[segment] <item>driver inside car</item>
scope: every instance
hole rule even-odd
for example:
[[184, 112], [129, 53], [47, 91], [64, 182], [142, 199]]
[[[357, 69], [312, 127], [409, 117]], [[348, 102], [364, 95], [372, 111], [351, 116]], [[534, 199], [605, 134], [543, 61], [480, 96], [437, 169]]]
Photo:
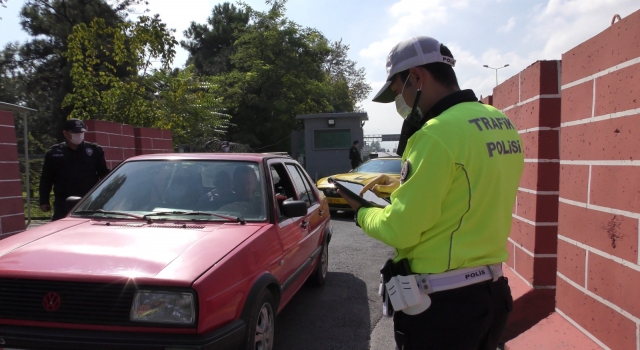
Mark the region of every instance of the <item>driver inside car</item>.
[[233, 214], [238, 214], [243, 218], [254, 217], [263, 215], [262, 210], [263, 206], [261, 193], [257, 176], [252, 167], [244, 165], [236, 167], [233, 174], [232, 186], [233, 194], [233, 203], [222, 206], [219, 211], [227, 211]]

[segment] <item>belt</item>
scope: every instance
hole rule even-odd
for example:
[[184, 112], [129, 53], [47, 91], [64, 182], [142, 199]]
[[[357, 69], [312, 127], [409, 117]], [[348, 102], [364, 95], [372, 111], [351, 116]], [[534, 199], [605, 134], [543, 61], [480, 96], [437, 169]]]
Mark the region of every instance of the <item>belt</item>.
[[437, 274], [420, 274], [416, 275], [416, 279], [423, 293], [429, 294], [441, 291], [463, 287], [477, 283], [490, 280], [497, 281], [499, 277], [503, 277], [502, 267], [502, 263], [497, 264], [459, 269]]

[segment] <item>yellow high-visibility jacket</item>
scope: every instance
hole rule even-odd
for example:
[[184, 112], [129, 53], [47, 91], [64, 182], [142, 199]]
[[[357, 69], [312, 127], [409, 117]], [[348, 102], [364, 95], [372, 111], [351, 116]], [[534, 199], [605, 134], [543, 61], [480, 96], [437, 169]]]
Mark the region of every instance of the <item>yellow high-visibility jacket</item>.
[[391, 194], [392, 204], [383, 209], [377, 208], [360, 208], [356, 220], [368, 235], [398, 249], [395, 261], [408, 257], [413, 273], [436, 273], [463, 268], [506, 262], [508, 255], [506, 247], [512, 220], [512, 212], [520, 179], [523, 171], [524, 161], [522, 140], [513, 124], [503, 113], [493, 107], [476, 102], [462, 102], [452, 106], [428, 122], [409, 139], [403, 155], [403, 173], [401, 177], [402, 184]]

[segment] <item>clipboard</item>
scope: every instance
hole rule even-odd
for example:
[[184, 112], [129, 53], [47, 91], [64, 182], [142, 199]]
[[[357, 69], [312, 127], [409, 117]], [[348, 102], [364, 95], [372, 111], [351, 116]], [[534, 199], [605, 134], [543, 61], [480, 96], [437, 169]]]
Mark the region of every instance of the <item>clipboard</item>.
[[351, 182], [342, 180], [338, 180], [332, 177], [328, 177], [328, 182], [334, 185], [338, 189], [346, 196], [356, 201], [364, 207], [372, 207], [383, 208], [391, 204], [387, 199], [381, 198], [377, 196], [370, 190], [366, 191], [363, 196], [358, 195], [364, 186], [358, 183]]

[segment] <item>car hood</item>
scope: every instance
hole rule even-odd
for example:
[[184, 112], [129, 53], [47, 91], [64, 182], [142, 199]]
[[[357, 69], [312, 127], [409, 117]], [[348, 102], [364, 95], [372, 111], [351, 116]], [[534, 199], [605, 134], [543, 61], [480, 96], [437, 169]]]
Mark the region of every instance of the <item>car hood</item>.
[[[358, 183], [365, 185], [378, 176], [382, 174], [378, 173], [368, 173], [356, 172], [354, 173], [348, 173], [332, 175], [333, 178], [340, 180]], [[333, 187], [328, 181], [328, 176], [317, 181], [317, 187]], [[399, 174], [386, 174], [392, 177], [399, 178]]]
[[105, 280], [105, 277], [154, 278], [175, 282], [179, 284], [190, 283], [264, 225], [214, 224], [203, 224], [191, 222], [178, 222], [151, 224], [139, 222], [116, 222], [84, 220], [70, 218], [61, 220], [0, 240], [0, 274], [4, 276], [35, 277], [44, 276], [86, 280]]

